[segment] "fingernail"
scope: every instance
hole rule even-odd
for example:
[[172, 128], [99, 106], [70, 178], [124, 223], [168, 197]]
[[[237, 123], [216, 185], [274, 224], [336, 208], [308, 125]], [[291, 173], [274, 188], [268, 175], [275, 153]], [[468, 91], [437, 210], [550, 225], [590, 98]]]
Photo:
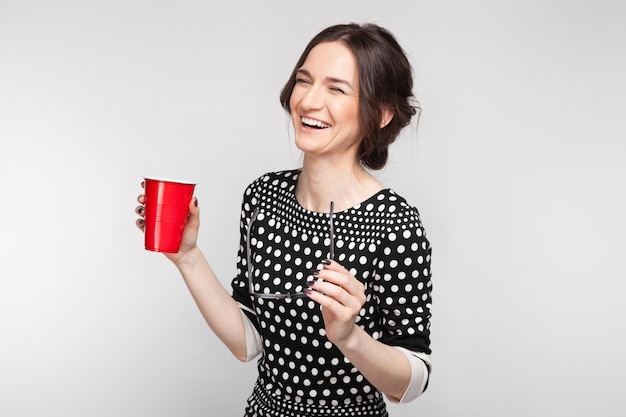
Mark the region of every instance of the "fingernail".
[[197, 207], [198, 207], [198, 199], [196, 198], [194, 198], [194, 206]]
[[307, 287], [304, 291], [307, 295], [312, 293], [313, 291], [312, 289], [308, 288]]
[[145, 208], [141, 207], [137, 209], [138, 213], [139, 214], [141, 214], [139, 215], [143, 214], [144, 210], [144, 209]]
[[318, 270], [312, 270], [310, 273], [310, 274], [315, 276], [315, 275], [319, 274], [320, 271]]
[[315, 281], [311, 280], [309, 281], [307, 281], [307, 286], [309, 286], [309, 287], [314, 285], [315, 283]]
[[146, 222], [142, 219], [139, 219], [138, 222], [141, 226], [142, 225]]
[[327, 259], [325, 259], [320, 262], [325, 265], [330, 265], [331, 261]]

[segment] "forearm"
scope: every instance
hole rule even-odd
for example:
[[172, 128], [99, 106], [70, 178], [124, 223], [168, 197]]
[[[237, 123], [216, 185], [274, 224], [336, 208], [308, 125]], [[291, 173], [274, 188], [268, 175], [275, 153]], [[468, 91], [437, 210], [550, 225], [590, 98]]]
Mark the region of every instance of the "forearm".
[[384, 344], [374, 339], [362, 329], [355, 325], [354, 329], [345, 343], [338, 347], [350, 362], [362, 373], [365, 378], [379, 390], [392, 399], [396, 401], [400, 400], [410, 383], [412, 375], [411, 366], [406, 356], [396, 348]]
[[218, 279], [200, 249], [196, 247], [178, 261], [175, 264], [181, 273], [188, 288], [202, 315], [212, 330], [238, 359], [245, 360], [247, 356], [246, 351], [246, 340], [244, 324], [237, 304]]

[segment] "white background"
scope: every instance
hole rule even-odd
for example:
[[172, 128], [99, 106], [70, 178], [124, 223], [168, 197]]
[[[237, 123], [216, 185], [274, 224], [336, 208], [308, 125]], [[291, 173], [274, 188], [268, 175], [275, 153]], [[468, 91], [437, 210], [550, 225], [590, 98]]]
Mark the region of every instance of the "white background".
[[197, 194], [202, 211], [201, 245], [225, 286], [235, 273], [239, 207], [244, 186], [263, 172], [297, 167], [300, 160], [277, 96], [307, 41], [322, 28], [335, 23], [373, 21], [393, 30], [407, 52], [415, 69], [415, 92], [424, 110], [419, 126], [407, 130], [394, 146], [390, 164], [378, 177], [419, 208], [433, 246], [434, 306], [432, 324], [433, 372], [429, 390], [415, 402], [391, 409], [391, 416], [622, 416], [625, 409], [625, 252], [626, 106], [626, 3], [619, 1], [484, 0], [480, 1], [317, 1], [213, 2], [196, 0], [0, 1], [0, 416], [239, 416], [255, 378], [255, 363], [241, 364], [228, 353], [204, 323], [175, 268], [162, 255], [145, 251], [133, 214], [142, 176], [151, 175], [198, 181]]

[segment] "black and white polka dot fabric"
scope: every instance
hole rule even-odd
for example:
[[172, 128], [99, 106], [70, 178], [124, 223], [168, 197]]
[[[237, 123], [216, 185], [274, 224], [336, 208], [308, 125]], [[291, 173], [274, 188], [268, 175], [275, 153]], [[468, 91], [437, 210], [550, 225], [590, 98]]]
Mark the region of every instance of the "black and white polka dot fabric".
[[[245, 311], [262, 337], [264, 350], [258, 361], [259, 376], [246, 410], [246, 416], [386, 416], [385, 403], [381, 393], [375, 389], [326, 337], [319, 305], [306, 297], [302, 298], [270, 300], [251, 296], [249, 290], [246, 245], [246, 232], [252, 212], [258, 207], [260, 213], [251, 226], [250, 236], [253, 282], [256, 293], [291, 293], [305, 290], [311, 271], [319, 268], [322, 260], [328, 258], [330, 241], [329, 214], [309, 211], [301, 207], [294, 196], [299, 170], [266, 174], [255, 181], [245, 190], [241, 218], [241, 239], [238, 257], [238, 275], [232, 282], [233, 298], [251, 311]], [[412, 351], [430, 354], [429, 325], [431, 300], [430, 257], [431, 250], [419, 217], [418, 211], [390, 189], [385, 189], [350, 209], [334, 213], [335, 259], [365, 284], [367, 300], [355, 322], [374, 338], [388, 345], [403, 347]]]

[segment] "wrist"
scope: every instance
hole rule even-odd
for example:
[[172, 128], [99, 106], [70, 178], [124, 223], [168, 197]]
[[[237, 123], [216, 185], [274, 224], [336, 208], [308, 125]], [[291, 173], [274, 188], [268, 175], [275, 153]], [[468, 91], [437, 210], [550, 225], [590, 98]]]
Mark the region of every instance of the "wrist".
[[192, 248], [186, 251], [179, 257], [173, 261], [176, 267], [182, 272], [189, 269], [193, 269], [196, 264], [198, 259], [202, 256], [199, 248], [197, 245]]
[[353, 327], [350, 333], [340, 343], [336, 343], [336, 346], [347, 356], [349, 352], [358, 350], [362, 343], [362, 335], [366, 333], [360, 327], [353, 323]]

